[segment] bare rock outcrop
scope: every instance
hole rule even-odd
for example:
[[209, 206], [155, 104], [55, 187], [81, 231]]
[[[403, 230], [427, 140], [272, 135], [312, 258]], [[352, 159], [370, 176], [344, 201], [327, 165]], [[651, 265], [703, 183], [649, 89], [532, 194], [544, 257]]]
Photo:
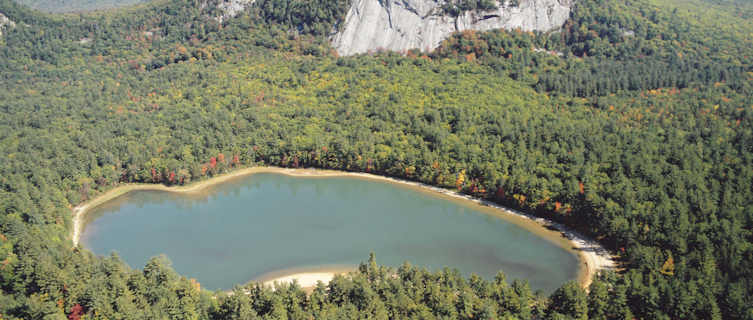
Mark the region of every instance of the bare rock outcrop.
[[222, 14], [214, 19], [218, 20], [221, 23], [226, 20], [235, 17], [236, 15], [244, 10], [255, 2], [255, 0], [221, 0], [216, 6], [221, 10]]
[[560, 28], [569, 17], [574, 0], [521, 0], [514, 4], [509, 0], [497, 3], [498, 9], [465, 11], [456, 17], [447, 14], [443, 8], [444, 0], [353, 0], [344, 22], [332, 39], [332, 44], [340, 55], [350, 55], [383, 49], [394, 51], [402, 51], [410, 49], [431, 50], [437, 47], [444, 38], [456, 31], [473, 30], [480, 31], [503, 28], [509, 30], [519, 28], [524, 31], [547, 31]]
[[236, 16], [254, 3], [256, 0], [203, 0], [200, 4], [200, 9], [206, 12], [212, 12], [207, 14], [208, 16], [221, 23]]
[[0, 13], [0, 36], [2, 36], [5, 30], [8, 29], [13, 28], [15, 27], [15, 23], [5, 16], [4, 14]]

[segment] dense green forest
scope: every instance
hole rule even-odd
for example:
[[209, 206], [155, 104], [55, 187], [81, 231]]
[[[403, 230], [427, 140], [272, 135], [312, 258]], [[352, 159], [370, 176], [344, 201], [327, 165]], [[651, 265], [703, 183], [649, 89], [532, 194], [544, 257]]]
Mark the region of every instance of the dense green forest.
[[[232, 19], [219, 20], [216, 6], [193, 0], [167, 0], [119, 10], [60, 16], [38, 13], [9, 0], [0, 0], [0, 11], [17, 24], [0, 37], [0, 291], [0, 319], [256, 319], [362, 318], [471, 319], [753, 319], [753, 32], [753, 2], [737, 0], [579, 0], [563, 29], [549, 33], [510, 31], [466, 32], [453, 35], [435, 51], [337, 57], [325, 38], [343, 17], [348, 2], [264, 0]], [[325, 168], [376, 173], [454, 189], [564, 223], [595, 238], [619, 255], [624, 271], [602, 274], [587, 290], [567, 282], [547, 298], [533, 293], [524, 279], [508, 282], [502, 273], [495, 279], [463, 278], [455, 271], [430, 272], [408, 265], [395, 269], [378, 266], [372, 256], [351, 278], [339, 277], [308, 295], [296, 285], [271, 289], [252, 285], [236, 288], [235, 294], [213, 293], [175, 273], [166, 259], [158, 256], [139, 270], [129, 268], [117, 256], [97, 257], [83, 248], [70, 249], [71, 208], [119, 184], [130, 182], [182, 184], [250, 165]]]

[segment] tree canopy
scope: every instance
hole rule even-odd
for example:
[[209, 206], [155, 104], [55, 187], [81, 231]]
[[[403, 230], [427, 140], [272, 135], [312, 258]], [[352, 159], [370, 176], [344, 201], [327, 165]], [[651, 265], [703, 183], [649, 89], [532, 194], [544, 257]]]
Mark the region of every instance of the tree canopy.
[[[199, 1], [169, 0], [112, 11], [62, 15], [43, 14], [7, 0], [0, 0], [0, 11], [17, 24], [0, 37], [0, 271], [0, 316], [5, 319], [160, 318], [352, 318], [753, 319], [753, 44], [752, 5], [744, 1], [603, 0], [578, 2], [563, 30], [546, 33], [511, 31], [466, 32], [453, 35], [433, 51], [336, 57], [326, 37], [342, 16], [347, 2], [260, 1], [234, 19], [218, 20], [213, 6], [202, 6]], [[83, 248], [70, 249], [71, 208], [117, 185], [129, 182], [183, 184], [253, 165], [325, 168], [393, 176], [453, 189], [566, 224], [595, 238], [618, 255], [623, 269], [598, 277], [588, 292], [567, 282], [550, 297], [533, 294], [524, 280], [464, 278], [451, 269], [433, 273], [408, 265], [395, 269], [379, 266], [372, 258], [354, 274], [317, 287], [309, 296], [297, 285], [268, 289], [253, 284], [235, 289], [235, 294], [211, 293], [173, 271], [167, 259], [158, 257], [139, 270], [128, 267], [115, 255], [98, 258]]]

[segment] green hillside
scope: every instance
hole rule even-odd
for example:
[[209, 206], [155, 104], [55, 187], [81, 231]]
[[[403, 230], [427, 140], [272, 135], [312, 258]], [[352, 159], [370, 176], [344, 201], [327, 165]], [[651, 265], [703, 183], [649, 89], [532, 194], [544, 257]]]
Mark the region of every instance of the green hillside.
[[144, 0], [124, 0], [120, 1], [104, 0], [18, 0], [17, 2], [34, 9], [46, 12], [57, 13], [83, 12], [115, 8], [133, 5], [145, 2]]
[[[323, 35], [341, 20], [348, 5], [341, 1], [261, 0], [238, 17], [218, 23], [216, 6], [202, 6], [200, 1], [173, 0], [81, 15], [48, 15], [7, 0], [0, 0], [0, 12], [17, 23], [0, 37], [0, 247], [0, 319], [308, 319], [313, 318], [450, 319], [753, 319], [753, 18], [753, 2], [738, 0], [613, 0], [579, 1], [564, 28], [548, 34], [513, 31], [467, 32], [454, 35], [433, 52], [384, 53], [338, 58]], [[502, 273], [493, 281], [463, 277], [451, 270], [433, 273], [407, 265], [393, 271], [369, 259], [351, 279], [340, 277], [308, 294], [297, 286], [236, 288], [234, 295], [204, 291], [172, 270], [168, 261], [159, 257], [133, 270], [116, 256], [98, 257], [83, 249], [70, 249], [71, 208], [124, 182], [189, 183], [243, 167], [263, 164], [287, 167], [312, 167], [376, 173], [451, 188], [563, 223], [591, 236], [618, 255], [622, 269], [599, 276], [587, 291], [569, 282], [548, 297], [532, 292], [524, 278], [508, 282]], [[220, 153], [226, 156], [215, 168], [205, 165]]]

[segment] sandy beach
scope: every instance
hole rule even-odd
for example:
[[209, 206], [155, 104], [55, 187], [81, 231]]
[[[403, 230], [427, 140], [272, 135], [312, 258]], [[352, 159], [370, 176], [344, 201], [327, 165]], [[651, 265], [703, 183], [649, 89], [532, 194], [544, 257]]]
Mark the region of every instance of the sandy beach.
[[261, 283], [266, 286], [274, 286], [275, 283], [282, 284], [290, 284], [295, 280], [299, 286], [309, 291], [314, 289], [319, 281], [326, 284], [337, 275], [344, 275], [357, 270], [357, 266], [320, 266], [322, 267], [302, 268], [294, 268], [277, 271], [265, 274], [257, 278], [250, 281], [250, 283]]
[[315, 287], [318, 281], [325, 283], [327, 283], [337, 274], [333, 272], [312, 272], [310, 273], [300, 273], [286, 276], [274, 279], [269, 281], [264, 282], [262, 284], [271, 286], [275, 283], [292, 283], [295, 279], [301, 287], [306, 288]]
[[[150, 190], [183, 193], [199, 192], [208, 187], [233, 179], [256, 173], [276, 173], [294, 176], [317, 177], [329, 177], [342, 176], [390, 182], [398, 185], [407, 186], [471, 204], [487, 209], [486, 211], [519, 225], [577, 253], [582, 261], [578, 278], [583, 287], [588, 287], [596, 273], [601, 270], [615, 268], [616, 264], [611, 254], [595, 241], [567, 228], [563, 225], [514, 210], [483, 200], [453, 191], [416, 182], [369, 174], [317, 169], [295, 169], [272, 167], [253, 167], [235, 170], [229, 173], [183, 186], [170, 187], [154, 184], [125, 184], [108, 191], [85, 203], [73, 208], [72, 214], [73, 228], [71, 235], [74, 246], [78, 246], [84, 226], [86, 214], [89, 210], [129, 192], [139, 190]], [[277, 274], [273, 277], [264, 277], [256, 280], [271, 285], [274, 281], [281, 282], [289, 282], [296, 278], [302, 287], [313, 287], [317, 281], [328, 282], [338, 273], [345, 273], [341, 268], [333, 270], [298, 270], [294, 272]]]

